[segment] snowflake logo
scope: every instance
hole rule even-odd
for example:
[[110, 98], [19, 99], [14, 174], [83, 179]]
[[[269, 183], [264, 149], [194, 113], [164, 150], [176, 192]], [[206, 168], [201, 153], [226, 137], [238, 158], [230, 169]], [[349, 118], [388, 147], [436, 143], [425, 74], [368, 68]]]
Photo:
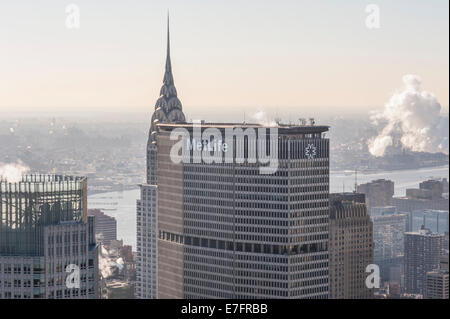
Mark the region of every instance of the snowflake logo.
[[312, 144], [308, 144], [306, 148], [305, 149], [305, 156], [310, 159], [314, 158], [315, 157], [317, 152], [316, 151], [316, 147]]

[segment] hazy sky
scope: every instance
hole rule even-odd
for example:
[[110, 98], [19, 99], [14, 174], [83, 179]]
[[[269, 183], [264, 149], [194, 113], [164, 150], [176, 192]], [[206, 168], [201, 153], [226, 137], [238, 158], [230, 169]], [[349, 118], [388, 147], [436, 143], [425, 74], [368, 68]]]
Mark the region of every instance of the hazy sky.
[[[402, 86], [402, 76], [409, 73], [421, 75], [424, 89], [436, 94], [441, 104], [449, 108], [449, 83], [448, 0], [442, 0], [346, 0], [274, 1], [228, 0], [224, 1], [204, 0], [175, 1], [143, 0], [76, 0], [70, 1], [52, 0], [2, 1], [0, 5], [0, 113], [28, 111], [41, 112], [85, 112], [103, 110], [122, 112], [152, 112], [162, 82], [166, 43], [166, 13], [170, 9], [172, 62], [176, 87], [188, 118], [228, 112], [238, 114], [245, 110], [265, 110], [270, 113], [301, 113], [308, 116], [326, 110], [334, 112], [364, 112], [383, 105], [395, 90]], [[65, 7], [73, 2], [80, 7], [80, 29], [68, 29], [65, 24], [66, 16]], [[379, 4], [381, 28], [369, 30], [366, 26], [366, 6], [370, 3]]]

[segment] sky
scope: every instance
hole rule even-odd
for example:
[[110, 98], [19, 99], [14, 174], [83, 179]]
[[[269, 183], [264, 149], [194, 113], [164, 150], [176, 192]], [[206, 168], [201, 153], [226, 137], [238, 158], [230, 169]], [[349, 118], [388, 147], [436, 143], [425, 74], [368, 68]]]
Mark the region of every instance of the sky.
[[[284, 0], [280, 1], [226, 0], [165, 0], [95, 0], [16, 0], [0, 2], [0, 117], [19, 112], [88, 114], [92, 112], [145, 113], [151, 115], [162, 83], [166, 51], [166, 16], [169, 9], [171, 24], [171, 53], [175, 84], [187, 118], [220, 117], [227, 114], [242, 115], [260, 111], [282, 116], [313, 116], [317, 113], [366, 113], [375, 108], [381, 108], [395, 91], [401, 88], [403, 74], [416, 74], [422, 78], [423, 88], [435, 94], [442, 106], [448, 110], [449, 100], [449, 21], [447, 0], [345, 0]], [[370, 29], [366, 27], [367, 4], [377, 4], [380, 10], [380, 29]], [[66, 27], [66, 6], [72, 3], [80, 9], [80, 28], [71, 29]]]

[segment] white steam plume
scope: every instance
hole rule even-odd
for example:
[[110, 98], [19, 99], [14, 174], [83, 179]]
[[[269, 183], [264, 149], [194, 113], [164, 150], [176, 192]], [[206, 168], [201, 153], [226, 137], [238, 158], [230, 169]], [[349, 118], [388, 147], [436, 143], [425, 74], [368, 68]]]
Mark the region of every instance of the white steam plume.
[[371, 118], [376, 124], [380, 119], [388, 122], [378, 136], [369, 141], [369, 150], [372, 155], [377, 156], [383, 156], [387, 147], [392, 145], [396, 142], [400, 142], [404, 147], [413, 151], [434, 153], [441, 152], [448, 154], [449, 148], [449, 116], [441, 114], [441, 107], [435, 95], [421, 89], [421, 78], [415, 75], [405, 75], [403, 78], [404, 86], [403, 90], [394, 94], [386, 104], [383, 112], [377, 113]]
[[252, 115], [251, 118], [258, 124], [265, 126], [277, 126], [277, 123], [274, 121], [269, 119], [269, 118], [265, 112], [263, 111], [258, 111], [258, 112]]
[[116, 265], [115, 261], [114, 260], [110, 255], [109, 251], [102, 244], [101, 246], [101, 250], [99, 256], [99, 269], [101, 274], [103, 278], [107, 278], [111, 276], [113, 273], [113, 269]]
[[99, 269], [102, 276], [105, 279], [110, 277], [113, 276], [116, 269], [120, 272], [123, 268], [124, 266], [124, 262], [123, 258], [115, 256], [108, 250], [105, 246], [101, 245], [101, 249], [99, 255]]
[[21, 162], [20, 161], [16, 163], [4, 163], [0, 162], [0, 180], [5, 180], [11, 183], [13, 183], [21, 181], [22, 177], [22, 175], [26, 174], [30, 169], [25, 165]]

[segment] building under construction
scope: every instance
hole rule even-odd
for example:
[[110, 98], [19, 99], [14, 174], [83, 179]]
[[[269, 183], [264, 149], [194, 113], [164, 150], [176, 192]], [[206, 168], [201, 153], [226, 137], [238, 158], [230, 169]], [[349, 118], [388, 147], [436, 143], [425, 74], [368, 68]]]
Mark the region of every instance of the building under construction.
[[[0, 180], [0, 281], [5, 284], [0, 286], [0, 298], [96, 298], [98, 294], [98, 253], [94, 232], [94, 219], [87, 216], [87, 182], [85, 177], [78, 177], [55, 175], [25, 175], [18, 183], [11, 183], [6, 180]], [[80, 271], [80, 283], [79, 288], [68, 287], [66, 283], [67, 269], [69, 265], [78, 267]]]

